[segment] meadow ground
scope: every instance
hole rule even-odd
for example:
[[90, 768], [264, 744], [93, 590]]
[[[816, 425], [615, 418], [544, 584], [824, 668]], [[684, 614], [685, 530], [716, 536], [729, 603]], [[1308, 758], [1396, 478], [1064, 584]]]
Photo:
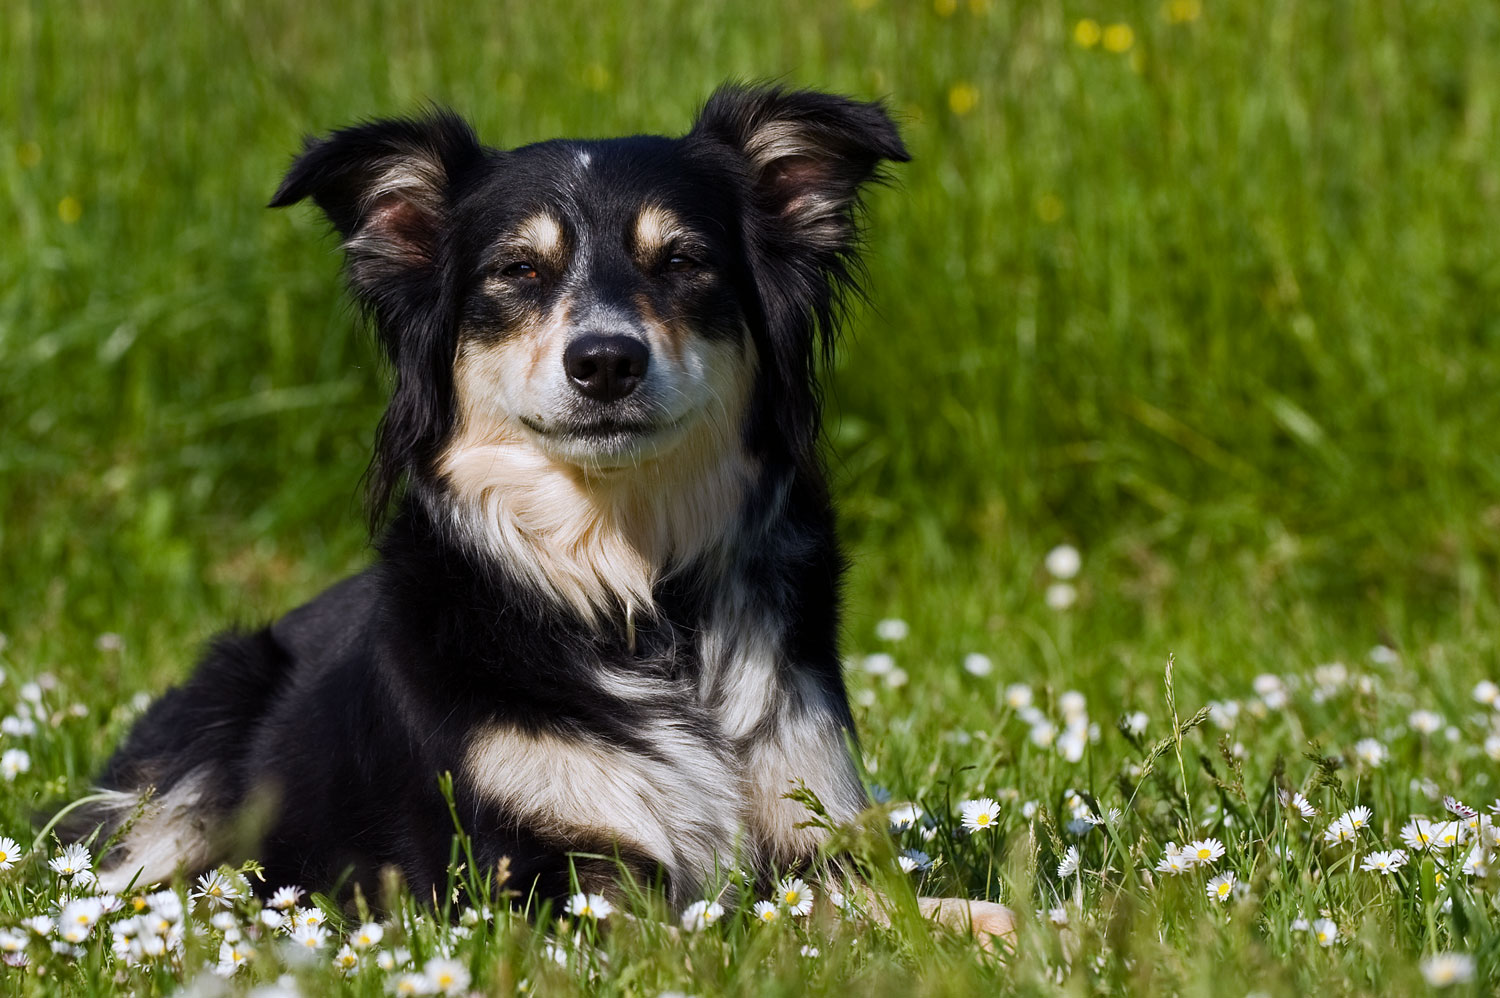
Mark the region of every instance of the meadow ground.
[[[1491, 805], [1500, 792], [1500, 599], [1500, 7], [1488, 2], [999, 2], [616, 5], [496, 3], [464, 7], [204, 3], [173, 17], [154, 4], [8, 0], [0, 15], [0, 378], [0, 772], [0, 992], [30, 995], [165, 994], [180, 986], [374, 995], [405, 989], [554, 994], [1324, 994], [1493, 993], [1500, 975], [1500, 925]], [[263, 621], [368, 560], [356, 490], [381, 397], [381, 368], [338, 291], [335, 248], [310, 210], [261, 210], [302, 134], [437, 98], [458, 107], [490, 142], [686, 128], [697, 101], [727, 77], [776, 78], [890, 100], [917, 159], [871, 201], [870, 307], [857, 310], [831, 378], [830, 451], [852, 556], [846, 647], [868, 778], [891, 799], [850, 842], [891, 888], [1006, 899], [1024, 918], [1013, 953], [994, 955], [897, 912], [889, 929], [775, 906], [769, 923], [734, 909], [706, 929], [671, 936], [653, 919], [472, 917], [449, 929], [398, 897], [379, 941], [362, 949], [358, 918], [303, 905], [296, 943], [245, 899], [171, 899], [96, 901], [30, 817], [41, 803], [78, 795], [143, 700], [185, 674], [201, 641], [225, 623]], [[994, 825], [964, 830], [961, 801], [993, 798]], [[1207, 859], [1168, 853], [1199, 841]]]

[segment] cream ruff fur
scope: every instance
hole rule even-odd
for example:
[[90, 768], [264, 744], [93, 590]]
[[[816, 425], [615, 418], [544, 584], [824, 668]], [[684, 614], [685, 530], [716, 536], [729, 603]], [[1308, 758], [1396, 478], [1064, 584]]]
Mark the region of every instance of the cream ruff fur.
[[[495, 394], [508, 366], [524, 360], [509, 356], [505, 345], [484, 346], [465, 339], [455, 365], [455, 389], [460, 416], [457, 430], [439, 459], [437, 471], [451, 490], [444, 505], [460, 536], [475, 539], [492, 557], [516, 570], [539, 591], [564, 603], [590, 622], [618, 607], [632, 614], [651, 607], [653, 587], [669, 565], [680, 565], [706, 554], [722, 553], [745, 495], [758, 470], [740, 440], [745, 409], [754, 374], [754, 363], [718, 365], [736, 371], [737, 382], [715, 387], [714, 400], [683, 429], [681, 439], [665, 453], [624, 468], [591, 469], [547, 455], [533, 432], [495, 405]], [[747, 337], [739, 349], [751, 350]]]

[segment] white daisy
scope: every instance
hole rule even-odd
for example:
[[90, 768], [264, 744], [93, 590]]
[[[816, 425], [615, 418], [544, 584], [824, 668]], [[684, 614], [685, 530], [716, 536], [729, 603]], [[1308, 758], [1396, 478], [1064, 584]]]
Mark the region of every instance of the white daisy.
[[1324, 834], [1324, 840], [1329, 844], [1338, 844], [1352, 840], [1357, 837], [1357, 832], [1344, 816], [1330, 823]]
[[1290, 792], [1278, 789], [1278, 799], [1283, 807], [1297, 813], [1304, 819], [1310, 819], [1318, 813], [1301, 792]]
[[1256, 676], [1252, 683], [1252, 688], [1265, 706], [1271, 710], [1278, 710], [1284, 707], [1288, 701], [1289, 695], [1284, 681], [1279, 675], [1264, 673]]
[[999, 804], [992, 798], [985, 797], [962, 801], [960, 807], [961, 825], [972, 833], [991, 829], [997, 823], [999, 815]]
[[1348, 668], [1343, 662], [1333, 662], [1316, 666], [1313, 672], [1314, 680], [1319, 686], [1327, 688], [1335, 688], [1343, 685], [1348, 680]]
[[460, 962], [451, 958], [438, 957], [427, 961], [422, 973], [429, 987], [435, 991], [447, 995], [452, 995], [464, 992], [470, 984], [471, 976], [467, 968]]
[[585, 917], [604, 921], [613, 911], [613, 906], [604, 896], [596, 894], [576, 893], [571, 896], [566, 908], [568, 913], [577, 917]]
[[1364, 806], [1356, 806], [1345, 813], [1339, 820], [1343, 822], [1356, 832], [1368, 827], [1372, 814], [1371, 810]]
[[1066, 582], [1055, 582], [1047, 587], [1045, 594], [1046, 605], [1053, 610], [1062, 611], [1069, 609], [1077, 602], [1077, 592], [1074, 586]]
[[31, 759], [27, 751], [17, 748], [5, 750], [0, 756], [0, 772], [7, 781], [14, 781], [18, 775], [29, 771], [31, 767]]
[[349, 945], [345, 943], [334, 956], [332, 961], [335, 968], [347, 974], [357, 968], [359, 961], [358, 953]]
[[1487, 706], [1500, 707], [1500, 686], [1493, 681], [1486, 679], [1477, 683], [1472, 692], [1472, 696], [1475, 701]]
[[1057, 875], [1061, 878], [1066, 878], [1077, 872], [1081, 859], [1080, 852], [1076, 846], [1069, 846], [1057, 867]]
[[384, 929], [379, 923], [368, 922], [359, 926], [350, 937], [350, 943], [357, 949], [368, 949], [379, 944], [383, 937]]
[[10, 715], [0, 720], [0, 733], [14, 737], [29, 737], [36, 734], [37, 726], [34, 719], [28, 716]]
[[47, 863], [57, 875], [67, 879], [74, 879], [78, 876], [93, 872], [93, 858], [87, 849], [75, 842], [70, 845], [63, 846], [63, 851], [59, 853]]
[[16, 841], [7, 837], [0, 837], [0, 871], [10, 870], [23, 856], [23, 851]]
[[1192, 861], [1197, 865], [1207, 865], [1216, 861], [1224, 855], [1225, 849], [1222, 843], [1216, 838], [1206, 838], [1208, 839], [1194, 841], [1184, 850]]
[[241, 890], [235, 879], [218, 870], [211, 870], [198, 878], [195, 888], [190, 894], [191, 900], [202, 900], [214, 907], [228, 907], [241, 896]]
[[1135, 711], [1125, 715], [1124, 722], [1125, 730], [1131, 734], [1138, 737], [1144, 734], [1149, 724], [1149, 717], [1145, 712]]
[[879, 621], [875, 627], [876, 636], [881, 640], [892, 642], [900, 642], [909, 636], [909, 627], [906, 621], [898, 618], [887, 618]]
[[1051, 721], [1041, 720], [1032, 725], [1029, 735], [1031, 743], [1040, 748], [1050, 748], [1055, 741], [1058, 732], [1056, 727]]
[[1430, 735], [1441, 729], [1444, 724], [1444, 719], [1439, 713], [1425, 709], [1419, 709], [1411, 712], [1408, 718], [1409, 727], [1414, 731], [1423, 735]]
[[780, 909], [773, 903], [769, 901], [758, 901], [753, 908], [753, 914], [756, 919], [765, 923], [776, 922], [780, 917]]
[[289, 916], [290, 931], [303, 927], [317, 927], [322, 925], [326, 919], [325, 913], [318, 907], [304, 908], [299, 907], [293, 909]]
[[1075, 763], [1080, 761], [1086, 748], [1088, 741], [1086, 725], [1082, 727], [1071, 724], [1056, 739], [1055, 744], [1060, 755], [1068, 762]]
[[399, 976], [391, 985], [394, 994], [401, 996], [417, 996], [431, 994], [431, 988], [425, 976], [417, 973], [406, 973]]
[[282, 911], [289, 911], [297, 906], [305, 892], [299, 887], [292, 885], [285, 885], [277, 889], [273, 894], [268, 903], [268, 907]]
[[1238, 701], [1231, 700], [1229, 701], [1211, 701], [1208, 705], [1210, 713], [1210, 719], [1220, 730], [1232, 730], [1236, 725], [1241, 711], [1241, 707]]
[[1400, 830], [1400, 836], [1403, 842], [1407, 847], [1416, 851], [1424, 851], [1430, 848], [1434, 843], [1433, 827], [1431, 822], [1422, 818], [1413, 818]]
[[991, 659], [982, 653], [970, 653], [963, 659], [963, 667], [966, 672], [977, 677], [984, 677], [991, 674], [993, 667]]
[[243, 944], [237, 944], [226, 941], [221, 943], [217, 966], [213, 968], [216, 975], [223, 977], [231, 977], [246, 963], [253, 954], [253, 949]]
[[864, 657], [862, 664], [864, 671], [873, 675], [887, 675], [895, 669], [895, 659], [889, 653], [875, 653]]
[[1311, 924], [1310, 929], [1318, 943], [1324, 947], [1331, 947], [1339, 938], [1339, 931], [1337, 925], [1329, 918], [1320, 918]]
[[1206, 886], [1207, 896], [1212, 900], [1224, 902], [1232, 895], [1236, 881], [1236, 876], [1233, 871], [1225, 871], [1210, 879]]
[[1467, 830], [1463, 824], [1457, 821], [1435, 823], [1431, 826], [1434, 845], [1440, 848], [1453, 848], [1463, 843], [1467, 837]]
[[681, 923], [684, 930], [689, 931], [700, 931], [716, 923], [722, 916], [724, 912], [722, 905], [717, 902], [705, 900], [700, 900], [694, 902], [685, 909], [681, 918]]
[[1475, 961], [1473, 956], [1463, 953], [1439, 953], [1424, 959], [1420, 965], [1421, 974], [1431, 987], [1444, 987], [1472, 981], [1475, 974]]
[[1360, 763], [1370, 768], [1378, 768], [1387, 760], [1389, 753], [1385, 745], [1377, 739], [1371, 738], [1365, 738], [1358, 741], [1354, 747], [1354, 753]]
[[1487, 878], [1492, 867], [1489, 854], [1483, 846], [1476, 846], [1471, 851], [1462, 868], [1462, 872], [1467, 875], [1482, 878]]
[[889, 817], [891, 827], [897, 832], [911, 827], [921, 820], [925, 813], [922, 808], [914, 803], [904, 803], [896, 806], [891, 810]]
[[791, 914], [800, 916], [808, 914], [812, 910], [813, 900], [813, 895], [811, 890], [805, 882], [799, 878], [793, 878], [780, 884], [777, 889], [777, 896], [780, 904], [784, 906]]
[[1055, 578], [1061, 580], [1070, 580], [1077, 575], [1081, 567], [1081, 556], [1077, 548], [1068, 544], [1063, 544], [1055, 547], [1048, 552], [1045, 558], [1045, 565], [1047, 572]]
[[327, 944], [329, 936], [328, 932], [322, 925], [314, 924], [312, 925], [298, 925], [291, 933], [291, 941], [296, 945], [309, 950], [318, 950]]
[[1195, 864], [1190, 851], [1181, 849], [1174, 843], [1168, 842], [1164, 855], [1155, 868], [1157, 872], [1170, 875], [1176, 875], [1185, 872]]
[[7, 929], [0, 929], [0, 953], [10, 954], [24, 952], [28, 944], [29, 939], [26, 933], [17, 930]]
[[1024, 683], [1015, 683], [1008, 686], [1005, 691], [1005, 698], [1007, 706], [1014, 710], [1020, 710], [1032, 706], [1033, 700], [1033, 693], [1031, 687]]
[[1380, 873], [1389, 875], [1400, 869], [1408, 861], [1406, 851], [1399, 849], [1387, 851], [1378, 851], [1370, 853], [1361, 864], [1362, 870]]

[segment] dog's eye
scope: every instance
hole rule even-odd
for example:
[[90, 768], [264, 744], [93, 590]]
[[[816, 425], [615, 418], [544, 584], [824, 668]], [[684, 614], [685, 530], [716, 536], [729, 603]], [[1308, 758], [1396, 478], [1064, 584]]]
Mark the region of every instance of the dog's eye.
[[688, 255], [678, 253], [671, 256], [667, 261], [665, 269], [670, 272], [680, 273], [692, 271], [698, 269], [701, 265], [699, 261]]
[[500, 271], [500, 275], [508, 279], [523, 280], [536, 280], [539, 275], [536, 267], [529, 262], [521, 261], [506, 265]]

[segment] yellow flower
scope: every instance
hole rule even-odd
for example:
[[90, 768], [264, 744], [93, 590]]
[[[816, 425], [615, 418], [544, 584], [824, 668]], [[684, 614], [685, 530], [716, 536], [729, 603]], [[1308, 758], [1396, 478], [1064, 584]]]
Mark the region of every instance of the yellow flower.
[[1167, 0], [1162, 9], [1165, 17], [1170, 23], [1179, 24], [1192, 22], [1198, 20], [1202, 13], [1202, 5], [1201, 0]]
[[27, 141], [20, 144], [17, 150], [17, 159], [22, 167], [29, 168], [37, 166], [42, 158], [42, 149], [38, 142], [32, 141]]
[[57, 211], [59, 219], [66, 224], [74, 224], [81, 218], [83, 207], [78, 198], [69, 195], [64, 197], [58, 202]]
[[965, 82], [953, 84], [948, 93], [948, 102], [950, 110], [957, 115], [965, 115], [972, 111], [977, 104], [979, 97], [978, 91], [972, 84]]
[[1123, 53], [1129, 50], [1134, 44], [1134, 31], [1128, 24], [1119, 23], [1110, 25], [1103, 30], [1102, 40], [1104, 49], [1113, 53]]
[[944, 18], [951, 17], [957, 10], [958, 4], [957, 0], [934, 0], [934, 9], [937, 15]]
[[1064, 213], [1064, 203], [1056, 194], [1049, 192], [1041, 195], [1036, 202], [1036, 212], [1040, 220], [1046, 223], [1051, 224], [1060, 220]]
[[589, 65], [584, 72], [584, 82], [588, 88], [597, 92], [604, 91], [609, 86], [611, 78], [608, 68], [597, 62]]
[[1084, 18], [1077, 22], [1074, 29], [1073, 36], [1076, 43], [1083, 48], [1091, 48], [1099, 43], [1101, 36], [1101, 28], [1098, 22], [1089, 18]]

